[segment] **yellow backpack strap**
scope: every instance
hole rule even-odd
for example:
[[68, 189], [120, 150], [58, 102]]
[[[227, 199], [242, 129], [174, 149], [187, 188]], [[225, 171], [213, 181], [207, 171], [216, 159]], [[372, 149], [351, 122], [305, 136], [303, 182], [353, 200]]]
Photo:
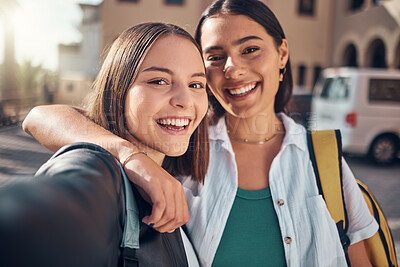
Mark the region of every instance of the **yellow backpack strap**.
[[371, 213], [375, 218], [379, 226], [378, 232], [375, 235], [368, 239], [364, 240], [365, 247], [368, 255], [369, 259], [373, 266], [383, 266], [396, 267], [398, 266], [396, 253], [392, 235], [386, 219], [381, 208], [376, 200], [365, 184], [358, 180], [357, 182], [369, 209]]
[[340, 130], [320, 130], [318, 131], [308, 131], [307, 133], [308, 145], [310, 157], [314, 171], [319, 192], [323, 197], [326, 203], [328, 209], [337, 226], [342, 245], [347, 257], [347, 249], [350, 244], [350, 241], [347, 235], [348, 223], [343, 194], [342, 167], [342, 149]]

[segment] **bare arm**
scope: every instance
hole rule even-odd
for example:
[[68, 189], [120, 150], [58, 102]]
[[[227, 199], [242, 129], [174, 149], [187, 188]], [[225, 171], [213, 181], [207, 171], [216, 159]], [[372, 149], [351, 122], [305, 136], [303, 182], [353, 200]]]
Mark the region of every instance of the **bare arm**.
[[372, 267], [372, 266], [368, 258], [368, 257], [363, 240], [359, 242], [354, 244], [350, 246], [349, 245], [348, 254], [350, 259], [351, 265], [351, 266], [356, 267]]
[[22, 124], [23, 130], [32, 136], [44, 146], [54, 152], [63, 146], [69, 144], [76, 142], [90, 142], [99, 145], [106, 149], [116, 157], [121, 160], [125, 159], [130, 153], [137, 151], [136, 147], [126, 140], [120, 138], [94, 123], [85, 116], [86, 111], [80, 108], [64, 105], [49, 105], [47, 106], [37, 106], [30, 111]]
[[[50, 105], [46, 106], [38, 106], [32, 109], [25, 119], [22, 125], [23, 129], [50, 150], [55, 151], [65, 145], [77, 142], [88, 142], [96, 144], [107, 150], [122, 162], [131, 154], [138, 151], [138, 148], [128, 141], [115, 135], [89, 120], [85, 115], [86, 111], [77, 107], [65, 105]], [[161, 232], [166, 232], [171, 231], [184, 224], [189, 220], [188, 210], [182, 185], [151, 159], [143, 154], [137, 154], [130, 159], [125, 166], [125, 170], [130, 180], [137, 185], [141, 193], [153, 206], [151, 217], [146, 217], [142, 220], [148, 224], [154, 224], [154, 228]]]

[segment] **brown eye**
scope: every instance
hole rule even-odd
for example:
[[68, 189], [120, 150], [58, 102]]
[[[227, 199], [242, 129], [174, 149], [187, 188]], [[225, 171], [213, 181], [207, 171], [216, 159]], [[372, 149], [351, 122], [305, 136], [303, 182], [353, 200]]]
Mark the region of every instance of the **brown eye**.
[[251, 48], [246, 48], [243, 52], [243, 54], [249, 54], [254, 53], [254, 52], [259, 50], [259, 48], [257, 47], [249, 47]]
[[204, 89], [204, 87], [203, 83], [193, 83], [189, 85], [190, 88], [199, 89]]
[[147, 83], [151, 84], [162, 85], [166, 85], [167, 83], [165, 80], [161, 79], [156, 79], [158, 80], [154, 80]]
[[207, 57], [207, 60], [210, 61], [218, 61], [223, 59], [223, 57], [221, 56], [211, 56]]

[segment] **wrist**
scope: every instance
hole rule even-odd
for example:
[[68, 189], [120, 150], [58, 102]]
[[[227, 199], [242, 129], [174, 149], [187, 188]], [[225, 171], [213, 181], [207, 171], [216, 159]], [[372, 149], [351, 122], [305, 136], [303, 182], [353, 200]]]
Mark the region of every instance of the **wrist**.
[[125, 168], [125, 166], [130, 159], [133, 159], [131, 158], [139, 154], [143, 154], [147, 156], [147, 153], [144, 151], [136, 151], [138, 152], [134, 152], [130, 154], [122, 161], [120, 161], [123, 168]]
[[119, 140], [112, 145], [108, 144], [108, 151], [112, 154], [122, 163], [123, 163], [131, 154], [143, 151], [141, 150], [135, 145], [128, 141], [124, 139], [120, 138], [120, 140]]

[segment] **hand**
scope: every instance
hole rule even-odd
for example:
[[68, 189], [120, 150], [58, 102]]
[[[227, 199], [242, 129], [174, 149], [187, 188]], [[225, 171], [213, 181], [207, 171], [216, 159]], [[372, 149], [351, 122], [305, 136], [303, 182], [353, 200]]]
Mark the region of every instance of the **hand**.
[[152, 212], [150, 216], [144, 217], [142, 221], [149, 225], [153, 224], [153, 228], [160, 232], [172, 232], [177, 228], [185, 224], [189, 221], [189, 217], [188, 208], [183, 188], [180, 182], [163, 169], [160, 166], [147, 156], [143, 154], [137, 154], [128, 161], [125, 165], [125, 171], [129, 179], [137, 186], [138, 190], [144, 199], [152, 205]]

